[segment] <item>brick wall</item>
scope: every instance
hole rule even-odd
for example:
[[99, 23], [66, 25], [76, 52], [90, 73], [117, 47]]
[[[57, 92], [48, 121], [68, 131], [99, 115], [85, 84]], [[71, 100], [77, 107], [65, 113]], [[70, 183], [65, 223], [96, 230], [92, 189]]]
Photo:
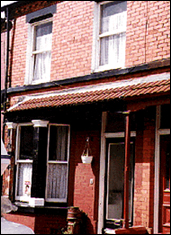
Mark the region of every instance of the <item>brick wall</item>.
[[[54, 15], [53, 26], [52, 49], [51, 80], [58, 80], [89, 74], [91, 73], [92, 47], [93, 43], [93, 33], [94, 1], [65, 1], [57, 4], [57, 11]], [[164, 58], [170, 57], [170, 1], [127, 1], [127, 20], [126, 55], [126, 66], [132, 66], [147, 62]], [[16, 23], [11, 31], [11, 42], [13, 43], [12, 60], [12, 87], [24, 85], [24, 81], [26, 70], [26, 55], [28, 31], [28, 27], [25, 16], [17, 18]], [[13, 32], [15, 33], [13, 37]]]
[[93, 27], [93, 1], [69, 1], [71, 2], [65, 1], [57, 5], [57, 12], [54, 16], [53, 32], [52, 49], [52, 55], [51, 76], [51, 80], [56, 80], [89, 74], [91, 73], [91, 65], [92, 49]]
[[[70, 184], [74, 187], [73, 196], [73, 205], [78, 207], [86, 213], [88, 218], [86, 225], [86, 234], [91, 234], [96, 233], [97, 224], [98, 218], [98, 208], [99, 176], [99, 171], [100, 141], [100, 130], [98, 131], [86, 130], [88, 131], [75, 131], [74, 136], [72, 134], [71, 153], [75, 155], [71, 155], [71, 160], [75, 160], [75, 166], [74, 185]], [[83, 164], [81, 161], [81, 155], [85, 146], [85, 141], [88, 136], [90, 137], [90, 146], [93, 156], [93, 160], [92, 164]], [[91, 185], [90, 180], [94, 180]]]
[[4, 89], [5, 85], [4, 86], [5, 82], [5, 73], [6, 67], [5, 68], [6, 60], [5, 62], [6, 57], [5, 59], [6, 51], [6, 33], [4, 32], [5, 33], [1, 33], [1, 90]]
[[[5, 33], [1, 33], [1, 89], [2, 91], [5, 87], [5, 77], [6, 65], [5, 67], [6, 62], [5, 58], [6, 52], [6, 33], [4, 32]], [[3, 115], [1, 110], [1, 134], [3, 130]]]
[[13, 27], [13, 28], [10, 33], [11, 39], [11, 47], [13, 47], [13, 50], [11, 51], [12, 63], [12, 68], [11, 66], [12, 74], [11, 72], [12, 78], [11, 85], [12, 87], [23, 86], [24, 84], [25, 75], [26, 71], [26, 58], [27, 44], [28, 28], [26, 24], [26, 20], [25, 16], [24, 16], [17, 18], [16, 22], [14, 22]]
[[[93, 2], [89, 1], [73, 1], [71, 2], [65, 1], [57, 4], [57, 12], [54, 16], [53, 25], [52, 51], [51, 74], [51, 80], [60, 80], [66, 78], [83, 75], [91, 73], [92, 42], [93, 32]], [[28, 24], [26, 24], [26, 16], [24, 16], [17, 18], [16, 23], [11, 32], [11, 39], [13, 36], [13, 48], [12, 55], [13, 53], [12, 64], [12, 87], [20, 86], [24, 86], [24, 81], [26, 70], [26, 56], [27, 46], [28, 28]]]
[[170, 57], [170, 13], [169, 15], [170, 9], [170, 1], [127, 1], [127, 35], [126, 41], [127, 39], [126, 46], [126, 66], [131, 66], [152, 61], [157, 60], [164, 58]]
[[[49, 214], [43, 213], [45, 214], [38, 214], [22, 213], [16, 212], [18, 213], [12, 214], [14, 213], [6, 214], [4, 216], [7, 220], [22, 224], [29, 227], [37, 234], [51, 234], [53, 228], [54, 229], [55, 229], [59, 231], [66, 226], [66, 212], [64, 215], [63, 213], [60, 215], [54, 215], [53, 213]], [[61, 231], [60, 233], [57, 234], [61, 234]]]
[[153, 121], [149, 121], [144, 123], [144, 130], [137, 131], [136, 143], [135, 152], [135, 174], [134, 197], [134, 225], [140, 225], [148, 227], [153, 227], [153, 212], [154, 184], [154, 158], [155, 136], [155, 128], [154, 123]]
[[[96, 226], [97, 218], [96, 220], [94, 219], [95, 201], [95, 176], [93, 173], [92, 169], [91, 164], [87, 164], [79, 163], [76, 169], [75, 175], [75, 179], [74, 198], [74, 206], [77, 206], [87, 214], [88, 218], [86, 229], [87, 230], [86, 233], [89, 234], [96, 233]], [[94, 183], [90, 184], [90, 180], [94, 181], [92, 182]]]

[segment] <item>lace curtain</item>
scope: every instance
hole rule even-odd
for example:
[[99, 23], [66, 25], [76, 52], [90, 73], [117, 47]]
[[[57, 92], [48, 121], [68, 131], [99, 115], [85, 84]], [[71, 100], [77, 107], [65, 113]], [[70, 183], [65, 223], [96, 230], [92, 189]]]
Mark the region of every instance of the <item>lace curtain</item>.
[[122, 66], [122, 64], [124, 64], [125, 57], [125, 53], [126, 31], [126, 3], [125, 2], [117, 4], [112, 3], [102, 6], [101, 32], [102, 36], [105, 32], [106, 36], [100, 38], [100, 65], [107, 65], [105, 64], [113, 65], [117, 68], [117, 65]]
[[49, 157], [48, 166], [47, 187], [47, 199], [52, 199], [61, 200], [65, 201], [67, 197], [67, 174], [68, 170], [67, 151], [68, 130], [68, 127], [64, 126], [54, 126], [52, 125], [50, 129], [50, 142]]
[[40, 25], [36, 27], [35, 48], [34, 59], [33, 78], [34, 82], [36, 80], [47, 80], [50, 76], [51, 55], [51, 50], [52, 32], [52, 22], [48, 22], [48, 23]]
[[121, 33], [121, 34], [111, 36], [102, 38], [101, 41], [101, 52], [100, 65], [111, 64], [111, 65], [115, 65], [115, 68], [117, 65], [121, 65], [124, 62], [125, 58], [125, 47], [126, 35], [125, 33]]
[[17, 192], [17, 196], [26, 196], [30, 197], [31, 195], [31, 187], [32, 171], [32, 163], [19, 163], [18, 166], [18, 183]]
[[47, 191], [47, 198], [57, 198], [61, 199], [66, 198], [67, 192], [66, 193], [67, 177], [67, 164], [49, 164], [48, 180]]

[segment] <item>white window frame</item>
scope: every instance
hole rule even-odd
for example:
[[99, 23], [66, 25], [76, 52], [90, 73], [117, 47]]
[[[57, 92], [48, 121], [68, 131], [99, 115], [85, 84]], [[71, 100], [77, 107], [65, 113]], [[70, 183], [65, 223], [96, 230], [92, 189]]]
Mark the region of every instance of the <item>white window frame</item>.
[[[29, 196], [17, 196], [18, 185], [19, 169], [19, 164], [23, 163], [27, 163], [32, 164], [33, 162], [34, 161], [29, 159], [25, 160], [21, 160], [19, 159], [20, 151], [20, 143], [21, 137], [20, 139], [21, 135], [20, 137], [21, 131], [21, 127], [24, 126], [33, 126], [33, 124], [31, 123], [22, 123], [21, 125], [21, 123], [17, 125], [17, 131], [16, 142], [15, 159], [15, 164], [17, 168], [16, 173], [16, 178], [15, 195], [15, 199], [21, 201], [29, 202], [30, 197], [31, 199], [31, 195]], [[32, 180], [31, 183], [32, 185]]]
[[[92, 72], [97, 72], [102, 71], [119, 68], [124, 68], [125, 66], [125, 59], [123, 60], [121, 64], [117, 64], [116, 66], [108, 64], [106, 65], [100, 65], [100, 39], [104, 37], [119, 34], [125, 32], [126, 34], [126, 31], [111, 32], [107, 33], [100, 34], [100, 30], [101, 14], [101, 6], [111, 2], [114, 2], [112, 1], [105, 1], [103, 2], [97, 3], [96, 1], [94, 4], [94, 14], [93, 33], [93, 38], [92, 57]], [[127, 10], [126, 12], [126, 22], [127, 20]], [[126, 42], [125, 45], [125, 49], [124, 54], [126, 51]]]
[[[47, 186], [48, 174], [49, 167], [48, 169], [49, 164], [66, 164], [67, 166], [67, 175], [66, 180], [67, 178], [66, 187], [66, 198], [64, 199], [60, 199], [48, 198], [47, 195], [47, 187], [45, 187], [45, 200], [48, 202], [53, 202], [66, 203], [68, 199], [68, 185], [69, 171], [69, 167], [70, 149], [70, 125], [68, 124], [63, 124], [49, 123], [48, 128], [48, 134], [47, 153], [47, 163], [46, 182], [46, 184]], [[49, 160], [49, 155], [50, 137], [50, 126], [66, 126], [68, 127], [67, 154], [67, 160], [65, 161], [53, 161]], [[26, 160], [20, 160], [19, 157], [20, 153], [21, 127], [24, 126], [33, 126], [33, 124], [32, 122], [28, 122], [26, 123], [21, 123], [17, 124], [17, 130], [16, 128], [17, 133], [16, 140], [15, 159], [15, 164], [17, 169], [16, 172], [16, 177], [15, 196], [15, 200], [20, 201], [29, 202], [31, 197], [31, 195], [29, 196], [17, 196], [18, 183], [19, 171], [19, 164], [24, 163], [26, 163], [33, 164], [33, 160], [28, 159]], [[31, 184], [32, 186], [32, 181]]]
[[[68, 186], [69, 170], [69, 164], [70, 148], [70, 125], [66, 124], [60, 124], [50, 123], [49, 125], [48, 132], [48, 136], [47, 153], [47, 165], [46, 182], [45, 197], [45, 201], [48, 202], [54, 202], [63, 203], [67, 203], [68, 197]], [[66, 164], [67, 166], [67, 175], [66, 180], [67, 178], [66, 187], [66, 198], [48, 198], [47, 193], [48, 174], [49, 172], [49, 164]], [[53, 126], [67, 126], [68, 128], [68, 137], [67, 154], [67, 161], [60, 161], [56, 160], [56, 161], [49, 160], [49, 155], [50, 139], [50, 127]]]
[[28, 40], [27, 47], [26, 64], [26, 72], [25, 81], [25, 85], [32, 84], [38, 84], [48, 82], [50, 81], [50, 73], [49, 76], [45, 79], [41, 79], [33, 81], [33, 73], [34, 59], [34, 55], [40, 53], [50, 51], [51, 53], [52, 49], [52, 41], [51, 44], [51, 50], [47, 50], [45, 47], [45, 50], [41, 51], [35, 51], [33, 50], [35, 41], [35, 28], [36, 26], [50, 22], [53, 24], [53, 17], [51, 17], [46, 19], [32, 23], [28, 23]]

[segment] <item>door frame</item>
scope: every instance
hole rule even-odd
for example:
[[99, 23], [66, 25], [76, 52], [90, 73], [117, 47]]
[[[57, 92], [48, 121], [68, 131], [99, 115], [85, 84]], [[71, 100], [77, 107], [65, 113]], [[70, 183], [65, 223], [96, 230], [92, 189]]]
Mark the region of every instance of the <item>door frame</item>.
[[154, 186], [155, 184], [154, 191], [154, 206], [153, 229], [153, 233], [155, 234], [159, 232], [159, 211], [159, 187], [160, 165], [160, 136], [163, 135], [169, 135], [170, 133], [170, 129], [160, 129], [161, 113], [161, 106], [159, 105], [160, 106], [156, 106], [156, 118], [155, 135], [155, 154], [154, 171], [155, 169], [154, 176]]
[[[106, 140], [109, 138], [124, 138], [125, 136], [125, 132], [117, 132], [105, 133], [106, 126], [107, 122], [107, 112], [102, 112], [102, 117], [101, 136], [101, 140], [100, 159], [100, 166], [99, 185], [99, 194], [98, 213], [98, 219], [97, 234], [101, 234], [104, 226], [104, 209], [105, 205], [104, 201], [105, 195], [105, 183], [106, 165], [106, 157], [107, 159], [106, 152]], [[136, 137], [136, 131], [131, 131], [130, 133], [130, 137]]]

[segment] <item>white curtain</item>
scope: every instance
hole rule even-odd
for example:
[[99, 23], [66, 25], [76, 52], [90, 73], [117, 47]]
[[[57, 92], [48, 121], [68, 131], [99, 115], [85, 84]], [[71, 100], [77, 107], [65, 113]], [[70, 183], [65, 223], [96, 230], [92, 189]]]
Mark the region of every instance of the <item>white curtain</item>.
[[30, 196], [31, 192], [31, 186], [32, 170], [32, 163], [19, 163], [18, 166], [18, 181], [17, 196]]
[[104, 64], [114, 65], [115, 67], [118, 65], [122, 65], [123, 62], [124, 64], [125, 56], [125, 44], [126, 38], [125, 33], [121, 33], [121, 34], [111, 36], [102, 38], [101, 41], [101, 52], [100, 65], [106, 65]]
[[[57, 199], [63, 199], [65, 200], [67, 196], [67, 180], [68, 174], [67, 176], [68, 168], [67, 153], [68, 127], [64, 126], [58, 126], [52, 125], [50, 131], [51, 131], [50, 136], [50, 141], [55, 139], [55, 145], [50, 145], [51, 150], [50, 148], [49, 154], [53, 154], [55, 151], [55, 157], [56, 161], [52, 156], [49, 156], [48, 168], [47, 185], [47, 198], [50, 199], [52, 198]], [[52, 160], [49, 159], [53, 159], [53, 163]]]
[[54, 198], [61, 199], [65, 199], [67, 194], [66, 188], [67, 180], [67, 164], [49, 164], [48, 181], [47, 194], [47, 198]]
[[100, 61], [100, 65], [104, 65], [110, 63], [108, 62], [109, 60], [109, 37], [104, 37], [106, 38], [102, 38], [101, 41], [101, 51], [100, 55], [101, 55]]
[[105, 65], [107, 64], [115, 67], [124, 65], [125, 55], [125, 54], [126, 32], [126, 12], [116, 14], [112, 15], [107, 15], [102, 18], [101, 33], [105, 33], [114, 34], [111, 36], [106, 36], [101, 38], [100, 43], [100, 51], [101, 49], [100, 56], [100, 65]]
[[36, 31], [35, 48], [36, 54], [34, 54], [34, 63], [33, 76], [33, 80], [40, 80], [49, 79], [50, 75], [51, 54], [51, 50], [52, 32], [52, 23], [45, 23], [47, 24], [40, 25], [36, 27]]

